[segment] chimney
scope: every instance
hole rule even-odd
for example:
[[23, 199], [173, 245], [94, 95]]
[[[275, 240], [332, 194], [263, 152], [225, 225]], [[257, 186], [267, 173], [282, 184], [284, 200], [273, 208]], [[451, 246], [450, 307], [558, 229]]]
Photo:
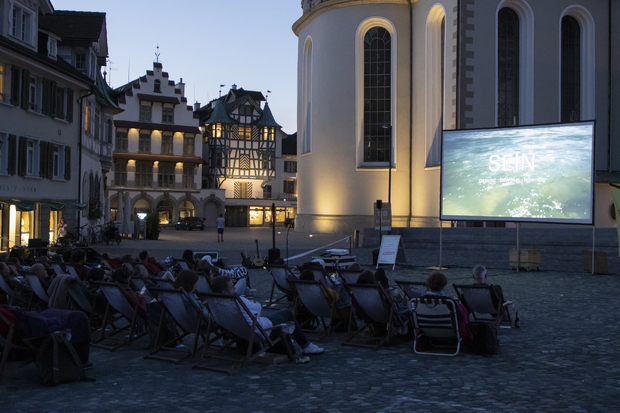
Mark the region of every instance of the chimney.
[[232, 90], [237, 90], [237, 85], [235, 84], [234, 83], [231, 87]]
[[201, 105], [200, 104], [197, 100], [194, 104], [194, 110], [197, 111], [199, 110]]

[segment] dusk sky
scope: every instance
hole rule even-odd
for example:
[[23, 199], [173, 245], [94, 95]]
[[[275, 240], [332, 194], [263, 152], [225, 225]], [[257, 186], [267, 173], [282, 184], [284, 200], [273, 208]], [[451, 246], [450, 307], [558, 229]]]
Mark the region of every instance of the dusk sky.
[[296, 132], [297, 39], [290, 27], [302, 15], [301, 0], [179, 0], [175, 2], [156, 0], [51, 0], [55, 10], [97, 11], [106, 13], [109, 56], [112, 64], [107, 76], [113, 88], [145, 74], [146, 70], [151, 70], [158, 44], [163, 68], [176, 83], [182, 78], [185, 83], [188, 103], [198, 101], [202, 105], [219, 96], [219, 85], [223, 83], [222, 93], [227, 92], [233, 83], [247, 90], [270, 91], [268, 101], [276, 120], [287, 134]]

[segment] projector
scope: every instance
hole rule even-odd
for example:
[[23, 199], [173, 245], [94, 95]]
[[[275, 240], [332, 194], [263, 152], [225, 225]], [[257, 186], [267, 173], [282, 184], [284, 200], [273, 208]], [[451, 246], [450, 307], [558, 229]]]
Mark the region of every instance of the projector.
[[346, 249], [329, 249], [325, 251], [325, 255], [328, 256], [343, 256], [348, 255], [348, 250]]

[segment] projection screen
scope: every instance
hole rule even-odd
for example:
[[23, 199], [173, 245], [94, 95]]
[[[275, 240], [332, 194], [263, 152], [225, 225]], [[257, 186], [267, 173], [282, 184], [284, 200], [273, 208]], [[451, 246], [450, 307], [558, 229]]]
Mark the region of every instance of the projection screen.
[[441, 199], [440, 215], [442, 220], [526, 221], [532, 222], [593, 224], [594, 153], [594, 121], [576, 123], [470, 130], [444, 130], [442, 146]]

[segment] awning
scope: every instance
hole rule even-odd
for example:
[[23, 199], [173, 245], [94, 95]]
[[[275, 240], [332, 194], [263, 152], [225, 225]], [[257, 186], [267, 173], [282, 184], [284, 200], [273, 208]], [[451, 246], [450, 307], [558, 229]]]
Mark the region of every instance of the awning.
[[34, 211], [36, 207], [36, 202], [34, 201], [17, 201], [15, 204], [17, 212], [18, 211]]

